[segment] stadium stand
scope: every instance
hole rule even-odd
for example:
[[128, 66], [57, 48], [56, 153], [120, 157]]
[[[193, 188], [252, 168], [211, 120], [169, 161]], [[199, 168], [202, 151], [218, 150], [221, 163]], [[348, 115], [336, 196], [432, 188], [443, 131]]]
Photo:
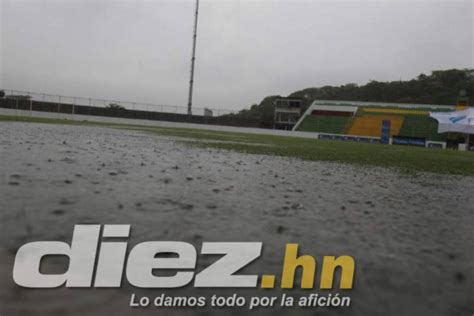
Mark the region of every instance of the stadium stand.
[[299, 127], [298, 131], [309, 131], [322, 133], [341, 134], [343, 133], [347, 123], [349, 121], [349, 117], [337, 116], [317, 116], [311, 115], [306, 118]]
[[293, 130], [335, 134], [342, 134], [357, 111], [357, 107], [351, 106], [336, 106], [316, 105], [312, 105], [305, 113], [302, 118], [298, 121]]
[[390, 114], [409, 115], [429, 115], [430, 111], [428, 110], [410, 109], [390, 108], [373, 108], [369, 107], [367, 108], [360, 108], [361, 111], [365, 113], [378, 114]]
[[440, 111], [445, 112], [454, 110], [454, 106], [438, 105], [425, 105], [364, 102], [336, 101], [325, 101], [317, 100], [310, 106], [300, 120], [296, 125], [294, 130], [302, 131], [323, 133], [373, 137], [381, 137], [382, 123], [385, 120], [391, 120], [390, 136], [397, 136], [419, 138], [435, 141], [445, 141], [446, 135], [437, 133], [437, 122], [433, 119], [429, 117], [429, 113]]
[[427, 116], [407, 115], [401, 128], [398, 135], [408, 137], [422, 137], [428, 140], [439, 141], [443, 141], [446, 139], [446, 135], [437, 133], [438, 124], [436, 120]]
[[363, 115], [355, 118], [351, 126], [347, 129], [346, 134], [351, 135], [363, 136], [380, 137], [382, 128], [382, 123], [385, 119], [391, 121], [390, 136], [398, 135], [404, 120], [403, 116], [387, 115]]

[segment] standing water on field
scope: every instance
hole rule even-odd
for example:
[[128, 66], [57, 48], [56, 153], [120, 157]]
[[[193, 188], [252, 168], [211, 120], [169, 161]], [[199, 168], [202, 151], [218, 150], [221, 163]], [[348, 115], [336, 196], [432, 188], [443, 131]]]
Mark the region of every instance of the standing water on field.
[[[473, 314], [473, 233], [474, 178], [469, 177], [428, 174], [407, 175], [391, 170], [241, 153], [196, 147], [172, 138], [141, 132], [98, 127], [13, 123], [0, 123], [0, 238], [0, 304], [5, 315], [71, 315], [124, 315], [135, 313], [147, 315], [202, 315], [239, 314], [239, 309], [181, 308], [160, 308], [133, 309], [129, 307], [130, 295], [207, 295], [211, 293], [226, 295], [281, 295], [284, 290], [234, 289], [136, 289], [124, 279], [121, 289], [78, 289], [26, 290], [14, 284], [12, 277], [13, 262], [18, 248], [28, 242], [43, 240], [70, 242], [75, 224], [131, 224], [129, 248], [142, 241], [184, 241], [194, 245], [198, 251], [198, 271], [216, 260], [199, 254], [202, 241], [262, 241], [264, 246], [261, 258], [245, 269], [245, 273], [280, 273], [285, 243], [300, 243], [300, 254], [313, 254], [318, 261], [325, 255], [351, 255], [356, 261], [354, 289], [335, 291], [351, 297], [351, 308], [334, 309], [326, 308], [282, 309], [280, 313], [294, 313], [328, 315], [338, 312], [348, 315], [453, 315]], [[68, 260], [57, 258], [48, 263], [45, 270], [64, 272]], [[317, 288], [311, 291], [291, 291], [303, 295], [328, 292]], [[275, 315], [275, 309], [258, 309], [259, 314]]]

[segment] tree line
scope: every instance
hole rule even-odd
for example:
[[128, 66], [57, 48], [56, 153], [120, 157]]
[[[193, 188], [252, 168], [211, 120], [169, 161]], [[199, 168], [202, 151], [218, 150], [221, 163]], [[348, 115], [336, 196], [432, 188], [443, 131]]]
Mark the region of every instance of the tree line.
[[[315, 100], [331, 100], [360, 101], [427, 104], [455, 105], [459, 99], [465, 99], [473, 107], [474, 87], [474, 69], [452, 69], [433, 71], [428, 75], [422, 73], [412, 80], [383, 82], [373, 80], [364, 85], [359, 85], [352, 83], [339, 86], [328, 86], [308, 88], [291, 93], [288, 97], [303, 99], [303, 111]], [[226, 116], [258, 123], [262, 127], [272, 127], [274, 111], [274, 101], [282, 96], [276, 95], [266, 97], [258, 104], [254, 104], [248, 109], [242, 110], [235, 114], [230, 114]]]

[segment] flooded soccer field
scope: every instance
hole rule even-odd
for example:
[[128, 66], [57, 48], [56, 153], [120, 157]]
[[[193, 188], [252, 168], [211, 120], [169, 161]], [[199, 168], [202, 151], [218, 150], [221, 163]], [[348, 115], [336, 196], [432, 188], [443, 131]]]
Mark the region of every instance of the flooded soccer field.
[[[1, 122], [0, 127], [0, 238], [0, 313], [7, 315], [123, 315], [134, 313], [146, 315], [199, 315], [240, 314], [248, 311], [236, 309], [132, 309], [128, 306], [131, 293], [156, 296], [162, 293], [173, 295], [241, 294], [246, 296], [262, 294], [262, 290], [211, 289], [139, 290], [124, 282], [121, 289], [74, 289], [28, 290], [15, 285], [12, 278], [12, 269], [16, 251], [24, 243], [41, 240], [58, 240], [70, 242], [74, 224], [131, 224], [130, 246], [143, 241], [169, 240], [190, 242], [199, 250], [203, 241], [262, 241], [264, 246], [261, 258], [246, 269], [246, 273], [280, 273], [285, 243], [300, 243], [300, 253], [313, 255], [318, 259], [326, 255], [351, 255], [357, 263], [353, 291], [338, 291], [351, 297], [351, 307], [334, 310], [329, 308], [273, 309], [254, 310], [257, 314], [294, 313], [313, 315], [381, 315], [452, 315], [473, 314], [473, 233], [474, 177], [431, 173], [401, 173], [392, 169], [242, 153], [193, 145], [178, 138], [139, 131], [121, 130], [103, 127]], [[52, 272], [65, 264], [60, 259], [48, 263]], [[198, 264], [202, 267], [214, 262], [214, 258], [200, 257]], [[265, 290], [265, 295], [282, 294], [283, 290]], [[304, 296], [308, 291], [290, 291]]]

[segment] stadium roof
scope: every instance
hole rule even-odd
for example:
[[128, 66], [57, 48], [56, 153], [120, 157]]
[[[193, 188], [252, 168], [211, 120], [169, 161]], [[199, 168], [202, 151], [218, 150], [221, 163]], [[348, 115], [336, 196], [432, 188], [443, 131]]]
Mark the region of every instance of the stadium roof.
[[317, 105], [313, 103], [310, 108], [312, 110], [330, 111], [337, 112], [350, 112], [354, 113], [357, 112], [358, 107], [356, 106], [342, 105]]

